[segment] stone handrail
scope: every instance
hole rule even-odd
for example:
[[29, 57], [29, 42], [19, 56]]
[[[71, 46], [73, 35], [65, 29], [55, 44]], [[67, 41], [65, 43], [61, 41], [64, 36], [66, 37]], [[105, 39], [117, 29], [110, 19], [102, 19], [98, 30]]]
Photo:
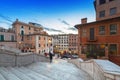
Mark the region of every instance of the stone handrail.
[[2, 51], [0, 51], [0, 66], [24, 66], [35, 62], [44, 61], [48, 61], [48, 59], [43, 56], [39, 55], [40, 54], [30, 53], [21, 53], [19, 54], [13, 53]]
[[[102, 61], [106, 63], [105, 64], [107, 64], [113, 67], [109, 67], [108, 65], [108, 71], [107, 68], [103, 68], [106, 66], [103, 66], [104, 64], [101, 64], [100, 61], [95, 60], [91, 60], [86, 62], [86, 61], [81, 62], [80, 60], [76, 59], [74, 60], [68, 60], [68, 62], [75, 64], [77, 67], [83, 70], [88, 73], [92, 78], [93, 76], [93, 80], [120, 80], [120, 67], [114, 64], [109, 61], [105, 60]], [[110, 72], [109, 68], [112, 68], [117, 69], [113, 71], [111, 70]], [[116, 70], [118, 69], [118, 71]]]
[[21, 51], [19, 49], [6, 46], [0, 46], [1, 51], [2, 50], [9, 51], [15, 53], [21, 53]]

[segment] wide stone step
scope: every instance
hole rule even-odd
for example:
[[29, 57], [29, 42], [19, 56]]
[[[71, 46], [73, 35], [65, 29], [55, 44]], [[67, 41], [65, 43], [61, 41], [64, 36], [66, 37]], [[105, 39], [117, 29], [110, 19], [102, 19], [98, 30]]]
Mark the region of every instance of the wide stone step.
[[42, 62], [34, 64], [33, 64], [27, 67], [29, 68], [29, 69], [34, 71], [40, 74], [42, 74], [53, 79], [58, 80], [70, 80], [68, 79], [75, 80], [92, 80], [88, 74], [87, 74], [83, 71], [76, 68], [77, 67], [69, 63], [65, 62], [61, 62], [51, 63], [53, 64], [49, 63], [40, 63]]
[[32, 79], [28, 76], [25, 74], [24, 74], [16, 69], [11, 67], [7, 67], [7, 71], [8, 70], [14, 74], [15, 75], [22, 80], [34, 80]]
[[22, 80], [19, 78], [15, 75], [9, 71], [5, 68], [4, 67], [0, 67], [0, 73], [3, 75], [6, 80]]
[[55, 67], [48, 63], [47, 65], [46, 63], [46, 66], [39, 63], [38, 62], [39, 65], [34, 66], [36, 65], [28, 66], [29, 69], [43, 75], [53, 79], [55, 80], [59, 80], [70, 79], [68, 78], [72, 75], [70, 74], [66, 74], [69, 72], [62, 71], [58, 69], [55, 68]]
[[23, 67], [20, 68], [15, 68], [18, 70], [24, 74], [25, 74], [31, 78], [35, 80], [54, 80], [45, 76], [35, 72], [27, 68]]
[[1, 73], [0, 76], [0, 80], [6, 80], [2, 75]]

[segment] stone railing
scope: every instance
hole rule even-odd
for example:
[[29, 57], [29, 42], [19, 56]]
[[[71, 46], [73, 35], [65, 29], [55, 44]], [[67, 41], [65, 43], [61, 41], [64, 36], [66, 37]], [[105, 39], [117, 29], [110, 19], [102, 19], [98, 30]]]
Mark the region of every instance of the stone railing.
[[21, 53], [21, 51], [19, 49], [6, 46], [0, 46], [1, 51], [2, 50], [9, 51], [15, 53]]
[[105, 60], [92, 60], [83, 62], [77, 59], [78, 60], [68, 60], [68, 62], [75, 64], [77, 67], [83, 70], [89, 74], [93, 79], [94, 80], [120, 80], [120, 67], [116, 65], [109, 61]]
[[40, 54], [28, 53], [23, 53], [19, 54], [7, 52], [1, 50], [0, 53], [0, 66], [24, 66], [35, 62], [42, 61], [48, 61], [48, 59], [43, 56], [39, 55]]

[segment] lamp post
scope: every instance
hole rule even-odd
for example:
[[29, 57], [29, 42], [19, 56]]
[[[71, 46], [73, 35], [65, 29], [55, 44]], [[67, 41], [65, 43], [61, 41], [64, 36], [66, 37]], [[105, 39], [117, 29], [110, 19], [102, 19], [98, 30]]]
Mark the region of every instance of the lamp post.
[[57, 47], [59, 46], [56, 46], [56, 54], [57, 52]]
[[105, 57], [108, 58], [108, 44], [105, 44]]
[[21, 42], [19, 42], [19, 50], [21, 47]]

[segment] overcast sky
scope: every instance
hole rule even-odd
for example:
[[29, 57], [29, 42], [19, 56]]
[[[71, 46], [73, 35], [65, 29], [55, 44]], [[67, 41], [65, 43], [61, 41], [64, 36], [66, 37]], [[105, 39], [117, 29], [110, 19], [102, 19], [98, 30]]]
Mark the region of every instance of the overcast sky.
[[46, 31], [50, 34], [67, 33], [77, 33], [77, 31], [74, 27], [75, 24], [80, 24], [81, 22], [81, 18], [83, 18], [87, 17], [89, 22], [95, 21], [95, 12], [94, 8], [93, 3], [94, 0], [0, 0], [0, 26], [6, 28], [11, 28], [11, 24], [18, 18], [20, 22], [21, 21], [26, 23], [30, 22], [34, 22], [42, 25]]

